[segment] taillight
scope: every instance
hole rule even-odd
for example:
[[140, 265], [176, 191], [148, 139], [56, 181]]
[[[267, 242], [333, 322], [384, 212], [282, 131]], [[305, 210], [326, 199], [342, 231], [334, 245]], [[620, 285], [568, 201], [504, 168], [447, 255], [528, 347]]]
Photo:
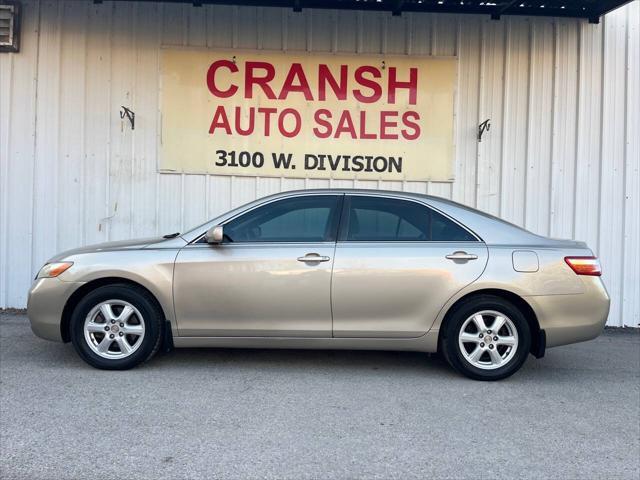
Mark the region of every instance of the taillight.
[[591, 256], [576, 256], [574, 257], [565, 257], [564, 260], [571, 268], [576, 274], [580, 275], [601, 276], [601, 269], [599, 261], [597, 257]]

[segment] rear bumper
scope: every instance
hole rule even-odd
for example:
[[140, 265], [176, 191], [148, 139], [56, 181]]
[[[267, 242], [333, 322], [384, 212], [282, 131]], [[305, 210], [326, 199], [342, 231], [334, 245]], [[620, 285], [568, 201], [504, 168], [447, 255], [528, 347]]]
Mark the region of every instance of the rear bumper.
[[600, 277], [581, 277], [584, 287], [584, 293], [578, 294], [558, 295], [528, 296], [524, 298], [531, 305], [537, 316], [541, 329], [545, 331], [546, 337], [546, 347], [551, 347], [569, 344], [594, 339], [602, 333], [609, 313], [610, 299]]
[[75, 290], [83, 284], [82, 282], [66, 282], [56, 278], [42, 278], [35, 281], [30, 289], [28, 297], [27, 313], [33, 333], [39, 337], [49, 340], [62, 342], [61, 325], [62, 314], [66, 303]]

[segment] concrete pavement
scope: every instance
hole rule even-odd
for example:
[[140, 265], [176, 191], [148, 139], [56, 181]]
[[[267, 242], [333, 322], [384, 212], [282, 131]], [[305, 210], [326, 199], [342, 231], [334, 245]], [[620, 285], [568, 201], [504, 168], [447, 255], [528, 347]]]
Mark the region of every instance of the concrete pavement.
[[497, 383], [475, 382], [455, 374], [442, 360], [419, 353], [255, 350], [175, 350], [129, 372], [98, 371], [81, 362], [70, 345], [51, 343], [34, 337], [24, 315], [0, 313], [0, 479], [246, 478], [631, 478], [640, 478], [640, 332], [636, 330], [609, 330], [595, 341], [549, 350], [542, 360], [529, 359], [521, 371], [511, 378]]

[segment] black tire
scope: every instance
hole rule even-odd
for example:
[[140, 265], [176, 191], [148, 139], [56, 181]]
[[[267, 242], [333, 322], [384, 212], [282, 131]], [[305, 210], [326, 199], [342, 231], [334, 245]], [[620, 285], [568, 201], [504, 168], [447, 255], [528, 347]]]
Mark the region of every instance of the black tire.
[[[529, 325], [523, 313], [512, 303], [500, 297], [489, 295], [479, 295], [469, 298], [458, 305], [448, 314], [443, 327], [443, 333], [440, 344], [440, 349], [448, 363], [456, 370], [466, 376], [475, 380], [492, 381], [504, 379], [512, 375], [519, 370], [526, 360], [531, 348], [531, 333]], [[467, 319], [476, 313], [489, 310], [498, 312], [508, 317], [515, 327], [518, 337], [518, 342], [515, 353], [505, 365], [491, 370], [484, 369], [476, 367], [464, 357], [458, 340], [460, 331]]]
[[[123, 370], [132, 368], [148, 360], [156, 354], [160, 347], [163, 335], [164, 323], [164, 315], [156, 300], [148, 291], [134, 285], [126, 284], [113, 284], [100, 287], [90, 292], [80, 300], [73, 312], [70, 325], [71, 341], [79, 356], [89, 364], [96, 368], [110, 370]], [[85, 339], [84, 330], [85, 319], [95, 306], [109, 300], [118, 300], [127, 302], [136, 308], [144, 318], [144, 335], [138, 348], [127, 357], [118, 359], [104, 358], [95, 353]]]

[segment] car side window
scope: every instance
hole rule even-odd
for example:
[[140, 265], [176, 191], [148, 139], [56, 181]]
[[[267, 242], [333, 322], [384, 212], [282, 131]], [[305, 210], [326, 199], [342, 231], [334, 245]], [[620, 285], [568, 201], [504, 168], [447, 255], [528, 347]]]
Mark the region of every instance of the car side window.
[[466, 230], [436, 211], [430, 209], [431, 213], [431, 241], [477, 241], [477, 239], [470, 233]]
[[476, 241], [475, 237], [458, 225], [432, 209], [414, 202], [405, 200], [381, 197], [351, 196], [348, 202], [349, 207], [343, 225], [346, 232], [340, 235], [347, 241]]
[[334, 195], [319, 195], [317, 196], [305, 196], [290, 198], [272, 202], [266, 205], [258, 207], [232, 220], [223, 226], [226, 242], [313, 242], [334, 241], [336, 237], [338, 218], [338, 207], [342, 196]]

